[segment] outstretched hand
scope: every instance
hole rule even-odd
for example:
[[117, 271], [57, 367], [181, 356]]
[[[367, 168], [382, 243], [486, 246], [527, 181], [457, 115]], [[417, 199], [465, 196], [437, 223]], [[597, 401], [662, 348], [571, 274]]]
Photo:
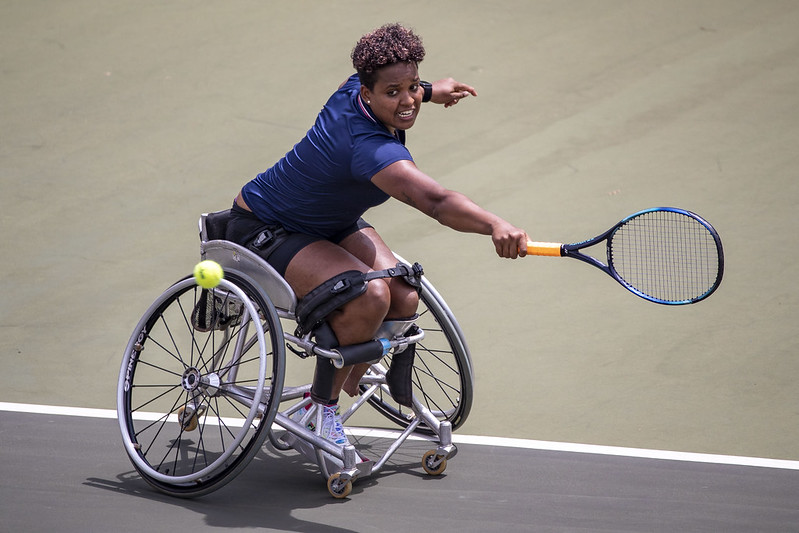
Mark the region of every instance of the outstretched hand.
[[499, 224], [495, 225], [492, 231], [492, 237], [497, 253], [500, 257], [514, 259], [518, 257], [523, 257], [527, 255], [527, 246], [528, 236], [525, 231], [503, 221]]
[[458, 82], [452, 78], [445, 78], [432, 83], [433, 88], [431, 102], [439, 104], [444, 104], [445, 108], [455, 105], [462, 99], [470, 95], [477, 96], [476, 90], [471, 86]]

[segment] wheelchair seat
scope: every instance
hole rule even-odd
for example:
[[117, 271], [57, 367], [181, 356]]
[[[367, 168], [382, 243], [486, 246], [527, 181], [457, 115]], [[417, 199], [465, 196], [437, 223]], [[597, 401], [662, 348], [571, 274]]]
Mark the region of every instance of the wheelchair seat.
[[225, 240], [226, 227], [230, 217], [230, 209], [215, 212], [202, 214], [199, 221], [200, 239], [201, 243], [200, 250], [202, 259], [214, 260], [221, 265], [223, 269], [228, 268], [233, 269], [246, 275], [253, 279], [265, 292], [274, 305], [279, 315], [284, 318], [294, 318], [297, 304], [297, 297], [293, 290], [281, 275], [265, 260], [247, 248], [229, 241]]
[[[204, 228], [206, 233], [205, 238], [200, 237], [202, 241], [215, 240], [225, 240], [226, 230], [227, 224], [230, 218], [231, 209], [224, 210], [205, 214], [205, 219]], [[203, 225], [201, 221], [201, 233], [203, 229]]]

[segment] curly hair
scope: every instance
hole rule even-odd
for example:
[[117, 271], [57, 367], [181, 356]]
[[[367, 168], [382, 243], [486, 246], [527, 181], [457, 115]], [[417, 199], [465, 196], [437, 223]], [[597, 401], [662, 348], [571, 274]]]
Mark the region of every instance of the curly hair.
[[424, 59], [425, 51], [421, 38], [410, 29], [404, 27], [398, 23], [385, 25], [361, 37], [353, 49], [351, 55], [353, 65], [356, 70], [363, 85], [372, 90], [377, 79], [377, 71], [383, 67], [402, 62], [413, 62], [417, 64]]

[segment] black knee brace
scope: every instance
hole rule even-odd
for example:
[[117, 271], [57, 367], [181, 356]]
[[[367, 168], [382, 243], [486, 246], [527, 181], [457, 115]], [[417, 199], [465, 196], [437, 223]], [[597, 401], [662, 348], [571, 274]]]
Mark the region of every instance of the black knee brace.
[[[330, 405], [337, 403], [338, 397], [333, 397], [333, 387], [336, 369], [331, 360], [324, 357], [317, 357], [314, 377], [311, 389], [311, 397], [314, 402], [326, 405]], [[338, 340], [334, 332], [327, 322], [324, 322], [315, 329], [316, 343], [322, 348], [330, 350], [339, 346]]]

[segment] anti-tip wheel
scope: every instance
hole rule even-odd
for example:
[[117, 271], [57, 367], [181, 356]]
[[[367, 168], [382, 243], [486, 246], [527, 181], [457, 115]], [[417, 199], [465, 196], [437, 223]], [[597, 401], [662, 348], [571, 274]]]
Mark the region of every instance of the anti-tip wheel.
[[328, 491], [334, 498], [341, 499], [346, 498], [352, 492], [352, 481], [349, 479], [342, 479], [340, 473], [334, 473], [328, 478], [327, 485]]
[[197, 412], [191, 412], [191, 414], [187, 416], [187, 410], [185, 405], [179, 408], [177, 414], [178, 420], [181, 425], [186, 432], [190, 432], [195, 430], [198, 426], [199, 420]]
[[447, 461], [446, 457], [437, 454], [437, 450], [430, 450], [424, 454], [422, 461], [422, 465], [427, 474], [434, 476], [439, 475], [445, 471], [447, 465]]

